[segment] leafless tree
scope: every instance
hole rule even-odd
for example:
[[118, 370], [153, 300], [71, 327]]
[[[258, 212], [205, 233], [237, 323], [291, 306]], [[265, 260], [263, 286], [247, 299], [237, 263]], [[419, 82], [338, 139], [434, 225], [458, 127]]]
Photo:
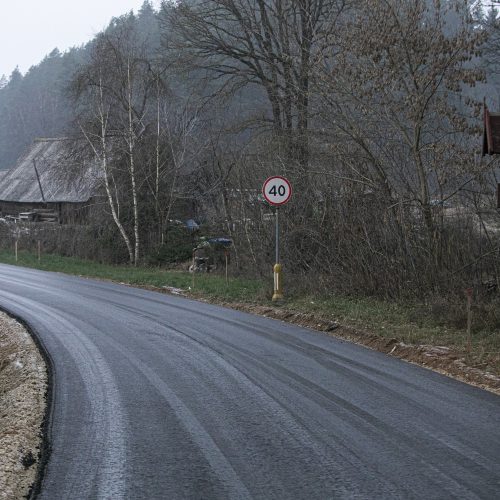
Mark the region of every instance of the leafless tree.
[[295, 163], [298, 167], [298, 175], [307, 171], [309, 160], [308, 134], [310, 118], [310, 80], [313, 67], [322, 58], [327, 37], [346, 8], [346, 0], [210, 0], [194, 1], [186, 0], [180, 2], [173, 8], [169, 7], [169, 20], [178, 37], [175, 46], [193, 55], [195, 66], [208, 70], [220, 83], [221, 88], [232, 90], [252, 84], [258, 85], [265, 90], [270, 107], [268, 119], [279, 141], [286, 146], [288, 168]]
[[436, 230], [432, 205], [435, 198], [445, 199], [470, 178], [474, 165], [470, 134], [477, 131], [470, 99], [466, 102], [462, 90], [482, 79], [482, 73], [470, 63], [482, 40], [482, 35], [474, 30], [465, 2], [457, 1], [444, 2], [421, 0], [384, 1], [364, 0], [358, 3], [357, 13], [347, 25], [343, 35], [344, 50], [336, 55], [337, 64], [324, 67], [319, 82], [327, 111], [323, 116], [359, 160], [351, 163], [351, 175], [369, 188], [384, 191], [388, 203], [417, 203], [430, 235]]
[[[80, 123], [80, 127], [96, 155], [101, 163], [107, 195], [113, 218], [127, 246], [132, 264], [137, 265], [140, 257], [141, 243], [140, 190], [144, 173], [138, 170], [137, 159], [138, 145], [147, 129], [146, 119], [154, 88], [149, 61], [145, 58], [143, 48], [138, 44], [128, 18], [119, 18], [111, 31], [102, 33], [96, 40], [88, 63], [82, 67], [76, 76], [73, 87], [79, 98], [87, 123]], [[126, 224], [121, 220], [120, 207], [128, 206], [130, 201], [132, 216], [131, 232], [127, 233]], [[95, 139], [99, 141], [99, 149], [96, 148]]]

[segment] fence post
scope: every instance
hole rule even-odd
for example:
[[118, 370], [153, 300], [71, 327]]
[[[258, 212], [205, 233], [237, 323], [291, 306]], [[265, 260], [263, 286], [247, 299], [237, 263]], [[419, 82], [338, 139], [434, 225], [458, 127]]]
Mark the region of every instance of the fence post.
[[230, 284], [229, 283], [228, 274], [228, 266], [229, 252], [226, 248], [224, 252], [225, 254], [225, 273], [226, 285]]
[[193, 249], [192, 256], [192, 289], [194, 292], [195, 286], [195, 255], [196, 249]]
[[466, 291], [467, 301], [467, 350], [469, 355], [471, 354], [472, 348], [471, 326], [472, 320], [471, 308], [472, 304], [472, 299], [473, 289], [471, 288], [467, 288]]

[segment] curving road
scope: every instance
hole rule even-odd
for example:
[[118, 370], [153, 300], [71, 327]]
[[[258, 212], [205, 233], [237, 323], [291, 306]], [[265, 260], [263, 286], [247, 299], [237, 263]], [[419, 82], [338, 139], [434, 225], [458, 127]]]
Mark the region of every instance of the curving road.
[[73, 499], [278, 498], [286, 499], [369, 498], [497, 498], [500, 490], [500, 397], [376, 352], [291, 325], [206, 304], [118, 285], [9, 266], [0, 264], [0, 306], [28, 321], [50, 355], [53, 366], [53, 398], [49, 434], [52, 449], [38, 497], [43, 499]]

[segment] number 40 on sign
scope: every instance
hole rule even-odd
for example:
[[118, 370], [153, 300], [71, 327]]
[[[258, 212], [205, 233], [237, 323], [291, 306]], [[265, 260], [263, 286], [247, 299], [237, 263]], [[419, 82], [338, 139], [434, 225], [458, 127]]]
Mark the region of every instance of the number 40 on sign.
[[262, 191], [266, 201], [272, 205], [279, 206], [284, 204], [288, 202], [291, 196], [292, 192], [291, 184], [286, 178], [279, 176], [275, 176], [269, 178], [264, 182]]

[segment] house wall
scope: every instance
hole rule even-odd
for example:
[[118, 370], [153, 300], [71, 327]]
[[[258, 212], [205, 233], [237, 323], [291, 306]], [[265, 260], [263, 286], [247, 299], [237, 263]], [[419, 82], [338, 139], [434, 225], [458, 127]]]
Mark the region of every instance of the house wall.
[[21, 212], [30, 212], [34, 210], [43, 209], [50, 210], [56, 213], [59, 224], [85, 224], [89, 216], [89, 206], [92, 205], [92, 201], [81, 203], [70, 203], [66, 202], [46, 203], [37, 203], [5, 201], [0, 200], [0, 218], [8, 215], [17, 217]]

